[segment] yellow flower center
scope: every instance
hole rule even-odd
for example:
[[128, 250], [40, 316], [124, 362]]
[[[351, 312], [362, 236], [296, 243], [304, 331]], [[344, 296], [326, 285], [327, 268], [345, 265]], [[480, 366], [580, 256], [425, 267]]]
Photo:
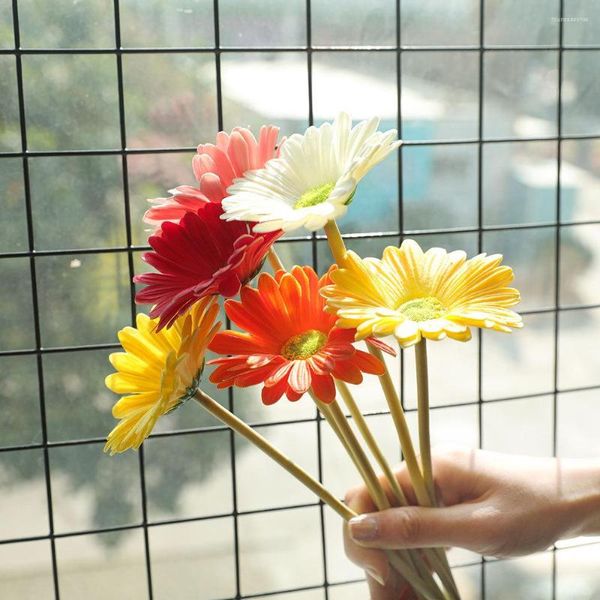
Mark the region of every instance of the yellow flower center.
[[402, 304], [398, 309], [403, 314], [409, 319], [416, 322], [420, 322], [438, 318], [445, 314], [446, 310], [444, 306], [440, 301], [433, 297], [425, 297], [410, 300]]
[[326, 183], [306, 191], [295, 203], [294, 208], [297, 209], [315, 206], [326, 201], [329, 195], [335, 186], [334, 184]]
[[327, 335], [320, 331], [312, 329], [291, 337], [283, 346], [280, 353], [289, 360], [306, 360], [318, 352], [325, 344], [327, 340]]

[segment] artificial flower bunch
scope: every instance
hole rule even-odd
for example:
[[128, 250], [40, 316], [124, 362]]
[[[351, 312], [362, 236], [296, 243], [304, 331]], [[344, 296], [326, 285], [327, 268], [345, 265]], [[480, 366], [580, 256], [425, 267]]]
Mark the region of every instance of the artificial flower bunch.
[[[112, 412], [120, 421], [108, 437], [105, 450], [114, 453], [141, 446], [160, 417], [192, 398], [217, 418], [258, 446], [347, 520], [357, 516], [335, 496], [250, 427], [201, 390], [207, 348], [220, 356], [208, 362], [212, 370], [207, 379], [219, 388], [261, 386], [262, 402], [269, 406], [285, 396], [292, 403], [309, 396], [337, 435], [380, 510], [408, 502], [351, 392], [351, 386], [360, 384], [366, 374], [377, 377], [391, 413], [419, 505], [436, 506], [431, 466], [426, 340], [470, 340], [472, 327], [508, 332], [523, 325], [520, 316], [510, 309], [520, 300], [518, 291], [509, 287], [514, 275], [499, 255], [467, 257], [464, 252], [432, 248], [425, 252], [411, 239], [385, 249], [381, 258], [362, 258], [346, 248], [335, 220], [346, 213], [362, 177], [401, 145], [394, 130], [380, 133], [376, 117], [353, 126], [349, 116], [341, 113], [336, 120], [280, 140], [278, 127], [262, 126], [257, 139], [247, 128], [218, 133], [215, 144], [200, 145], [191, 165], [198, 185], [176, 187], [168, 198], [154, 199], [144, 218], [153, 229], [143, 260], [155, 270], [133, 278], [144, 286], [135, 298], [138, 303], [150, 305], [149, 316], [138, 314], [136, 327], [125, 327], [118, 335], [124, 350], [109, 357], [117, 372], [106, 378], [106, 385], [121, 397]], [[416, 597], [431, 600], [460, 598], [443, 548], [388, 552], [390, 563], [412, 587]], [[283, 267], [273, 245], [285, 232], [300, 228], [325, 231], [336, 264], [320, 276], [309, 266]], [[397, 354], [382, 337], [404, 349], [415, 346], [418, 390], [419, 457], [412, 441], [398, 394], [381, 354]], [[220, 330], [218, 297], [226, 298], [223, 309], [237, 330]], [[385, 490], [366, 452], [367, 447], [390, 487]], [[268, 259], [274, 274], [259, 273]], [[344, 414], [342, 404], [352, 414], [351, 423]], [[365, 339], [368, 352], [355, 345]]]

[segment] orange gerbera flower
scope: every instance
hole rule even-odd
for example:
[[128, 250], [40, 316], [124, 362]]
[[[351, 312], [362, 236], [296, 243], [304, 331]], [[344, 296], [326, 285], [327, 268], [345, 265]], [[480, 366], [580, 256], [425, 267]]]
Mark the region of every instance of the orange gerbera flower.
[[209, 380], [222, 389], [233, 385], [244, 387], [264, 383], [261, 400], [268, 405], [277, 402], [284, 393], [292, 401], [296, 401], [311, 388], [319, 400], [329, 403], [335, 399], [335, 378], [354, 384], [361, 383], [364, 373], [383, 374], [384, 365], [368, 353], [357, 349], [353, 346], [355, 331], [335, 327], [336, 316], [324, 312], [325, 299], [320, 295], [320, 289], [331, 282], [327, 274], [319, 279], [313, 268], [306, 267], [293, 267], [291, 272], [280, 271], [273, 277], [265, 272], [258, 278], [257, 290], [246, 286], [242, 288], [239, 301], [225, 301], [225, 311], [230, 320], [245, 331], [225, 331], [217, 334], [209, 346], [212, 351], [230, 356], [212, 360], [209, 364], [218, 365]]

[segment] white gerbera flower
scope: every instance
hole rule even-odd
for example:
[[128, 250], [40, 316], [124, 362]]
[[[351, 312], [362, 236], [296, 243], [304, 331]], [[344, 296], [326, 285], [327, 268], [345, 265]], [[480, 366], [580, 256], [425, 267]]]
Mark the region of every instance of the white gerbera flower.
[[397, 139], [397, 131], [378, 132], [379, 119], [375, 117], [352, 128], [350, 116], [342, 112], [333, 123], [325, 123], [319, 127], [309, 127], [304, 135], [294, 134], [283, 145], [279, 158], [270, 160], [262, 169], [246, 172], [243, 178], [236, 179], [227, 189], [228, 196], [221, 202], [224, 209], [223, 219], [258, 222], [254, 228], [255, 232], [268, 232], [280, 229], [289, 231], [303, 226], [312, 231], [319, 229], [329, 221], [345, 214], [359, 181], [376, 165], [401, 144]]

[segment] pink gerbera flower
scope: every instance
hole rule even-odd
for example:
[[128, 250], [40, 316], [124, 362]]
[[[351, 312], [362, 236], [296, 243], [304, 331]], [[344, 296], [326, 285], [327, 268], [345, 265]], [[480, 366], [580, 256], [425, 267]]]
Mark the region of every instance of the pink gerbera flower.
[[196, 210], [201, 202], [220, 202], [227, 195], [226, 190], [232, 183], [234, 179], [242, 177], [247, 171], [263, 168], [268, 160], [279, 156], [279, 148], [284, 139], [278, 144], [279, 127], [270, 125], [261, 127], [257, 141], [249, 129], [235, 127], [230, 134], [219, 132], [216, 138], [216, 144], [200, 144], [192, 161], [192, 168], [199, 186], [183, 185], [168, 191], [173, 195], [166, 198], [158, 198], [149, 200], [154, 206], [144, 214], [144, 221], [157, 228], [165, 221], [177, 223], [188, 212]]
[[136, 303], [154, 305], [150, 313], [151, 318], [159, 318], [159, 329], [170, 325], [199, 299], [211, 295], [220, 294], [228, 298], [237, 295], [241, 286], [251, 280], [261, 268], [266, 256], [275, 240], [282, 235], [281, 231], [265, 234], [252, 233], [252, 223], [240, 222], [226, 222], [220, 218], [223, 213], [220, 203], [200, 201], [194, 211], [186, 211], [179, 223], [164, 222], [159, 230], [148, 239], [153, 251], [144, 253], [143, 260], [155, 268], [159, 272], [147, 273], [134, 277], [135, 282], [148, 285], [136, 294]]

